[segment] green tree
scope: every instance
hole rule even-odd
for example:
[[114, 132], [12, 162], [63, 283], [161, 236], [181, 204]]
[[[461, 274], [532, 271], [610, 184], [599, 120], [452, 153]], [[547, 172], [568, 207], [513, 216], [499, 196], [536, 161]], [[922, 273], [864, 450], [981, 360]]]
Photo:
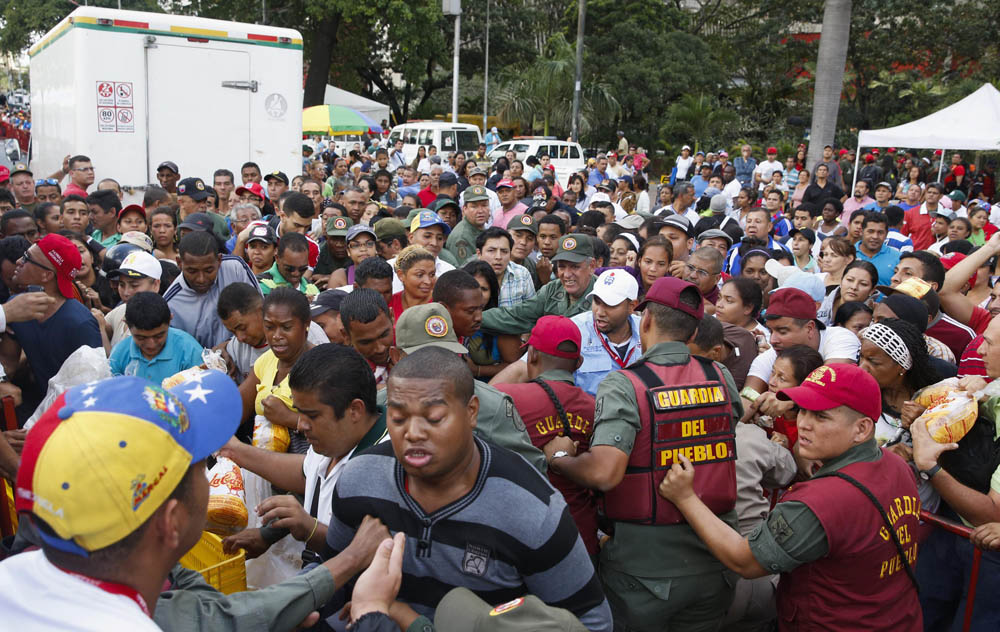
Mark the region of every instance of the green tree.
[[[666, 114], [667, 121], [660, 129], [661, 139], [692, 143], [696, 153], [702, 144], [713, 146], [719, 143], [726, 135], [727, 129], [739, 119], [733, 110], [720, 106], [717, 100], [704, 94], [695, 95], [685, 94], [668, 108]], [[663, 145], [670, 146], [666, 141]]]
[[[533, 129], [540, 126], [544, 135], [548, 136], [554, 127], [565, 133], [571, 126], [571, 103], [573, 98], [575, 63], [575, 51], [562, 34], [558, 33], [548, 40], [544, 54], [538, 57], [532, 65], [526, 69], [510, 68], [506, 69], [500, 79], [500, 86], [495, 95], [497, 114], [506, 125], [520, 122], [524, 129]], [[609, 85], [603, 81], [587, 80], [583, 86], [580, 109], [581, 129], [585, 131], [593, 127], [596, 121], [617, 116], [620, 106]]]

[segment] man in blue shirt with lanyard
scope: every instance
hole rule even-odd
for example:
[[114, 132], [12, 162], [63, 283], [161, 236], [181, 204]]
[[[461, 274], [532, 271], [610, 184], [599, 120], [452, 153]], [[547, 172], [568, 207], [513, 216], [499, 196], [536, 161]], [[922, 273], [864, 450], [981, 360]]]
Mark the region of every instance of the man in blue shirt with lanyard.
[[581, 352], [582, 363], [574, 375], [575, 384], [591, 395], [595, 395], [599, 385], [608, 373], [621, 369], [643, 354], [639, 338], [639, 317], [634, 314], [638, 293], [638, 281], [623, 268], [604, 270], [595, 282], [593, 291], [589, 294], [593, 299], [591, 310], [573, 317], [572, 321], [580, 328], [582, 341]]

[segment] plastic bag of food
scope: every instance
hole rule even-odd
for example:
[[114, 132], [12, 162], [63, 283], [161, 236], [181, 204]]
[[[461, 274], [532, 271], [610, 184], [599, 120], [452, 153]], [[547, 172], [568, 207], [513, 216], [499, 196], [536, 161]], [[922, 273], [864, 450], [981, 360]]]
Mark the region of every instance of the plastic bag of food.
[[214, 467], [207, 473], [210, 491], [205, 529], [223, 537], [239, 532], [247, 527], [249, 517], [246, 502], [243, 479], [240, 468], [230, 459], [219, 457]]
[[945, 400], [950, 394], [958, 391], [958, 378], [948, 378], [926, 387], [916, 392], [913, 397], [913, 401], [923, 407], [929, 409]]
[[210, 370], [217, 370], [223, 373], [228, 373], [228, 368], [220, 350], [205, 348], [202, 353], [203, 365]]
[[916, 421], [926, 421], [928, 431], [933, 439], [940, 443], [948, 443], [957, 442], [963, 438], [972, 427], [978, 417], [978, 404], [972, 395], [964, 391], [952, 391], [945, 396], [936, 400]]
[[197, 367], [192, 367], [174, 374], [166, 378], [161, 381], [161, 387], [165, 389], [170, 389], [182, 383], [191, 379], [200, 373], [204, 371], [204, 369]]
[[252, 440], [252, 445], [267, 450], [278, 452], [287, 452], [290, 442], [290, 437], [289, 430], [283, 426], [270, 422], [264, 415], [256, 415], [254, 421]]

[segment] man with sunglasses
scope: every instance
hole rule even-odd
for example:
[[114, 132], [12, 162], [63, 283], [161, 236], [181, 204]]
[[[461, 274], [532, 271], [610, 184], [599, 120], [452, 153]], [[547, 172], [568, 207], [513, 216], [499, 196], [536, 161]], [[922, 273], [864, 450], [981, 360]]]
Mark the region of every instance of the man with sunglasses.
[[61, 204], [63, 199], [62, 194], [62, 190], [58, 180], [51, 178], [41, 179], [35, 181], [35, 195], [36, 199], [39, 204], [46, 203], [50, 203]]
[[34, 320], [8, 324], [11, 332], [0, 340], [0, 360], [7, 375], [14, 375], [19, 365], [22, 349], [35, 379], [22, 385], [24, 418], [41, 402], [51, 377], [58, 372], [66, 358], [83, 345], [102, 349], [102, 341], [98, 323], [87, 308], [79, 300], [71, 300], [75, 297], [74, 278], [82, 266], [80, 253], [70, 240], [58, 234], [49, 234], [30, 247], [16, 264], [12, 280], [15, 285], [27, 287], [40, 286], [54, 301], [41, 317]]
[[291, 287], [298, 290], [310, 298], [315, 296], [320, 292], [314, 284], [308, 282], [304, 277], [309, 268], [309, 247], [305, 237], [298, 233], [291, 233], [284, 234], [279, 243], [275, 263], [268, 271], [258, 277], [262, 294], [266, 296], [272, 290], [278, 287]]

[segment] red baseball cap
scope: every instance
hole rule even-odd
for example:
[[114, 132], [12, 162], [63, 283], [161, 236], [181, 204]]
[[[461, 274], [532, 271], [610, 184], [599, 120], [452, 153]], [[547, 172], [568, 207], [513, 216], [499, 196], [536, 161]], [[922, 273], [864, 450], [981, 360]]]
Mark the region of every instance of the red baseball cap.
[[856, 365], [844, 363], [835, 363], [821, 366], [810, 373], [800, 386], [782, 389], [776, 394], [779, 400], [792, 401], [801, 408], [812, 411], [828, 410], [843, 405], [874, 420], [879, 420], [882, 411], [880, 388], [874, 377]]
[[10, 171], [8, 167], [0, 165], [0, 183], [8, 181], [10, 177]]
[[872, 154], [876, 156], [880, 155], [880, 150], [877, 148], [873, 148], [871, 151]]
[[777, 154], [778, 152], [776, 148], [772, 146], [767, 148], [766, 153], [769, 154]]
[[[941, 256], [940, 261], [945, 269], [947, 271], [952, 269], [953, 267], [966, 258], [965, 254], [958, 252], [952, 252]], [[977, 279], [978, 272], [972, 274], [969, 280], [970, 286], [975, 286]]]
[[943, 151], [939, 149], [933, 152], [933, 155], [938, 156], [942, 155]]
[[766, 320], [771, 320], [783, 317], [805, 320], [815, 320], [819, 329], [825, 329], [825, 325], [817, 319], [817, 311], [815, 303], [811, 297], [804, 291], [796, 288], [787, 287], [776, 290], [771, 293], [766, 313]]
[[864, 160], [866, 163], [870, 162], [874, 162], [875, 158], [874, 154], [869, 153], [864, 155]]
[[75, 298], [73, 281], [82, 268], [82, 259], [76, 246], [67, 238], [57, 234], [50, 233], [37, 242], [38, 247], [54, 266], [58, 286], [61, 294], [68, 299]]
[[146, 214], [145, 209], [140, 205], [136, 204], [132, 204], [123, 208], [118, 212], [117, 219], [120, 220], [126, 213], [131, 212], [137, 212], [142, 215], [145, 220]]
[[844, 148], [841, 148], [838, 153], [838, 154], [842, 156], [848, 153], [848, 150]]
[[512, 180], [508, 179], [502, 179], [497, 183], [496, 188], [498, 189], [502, 187], [513, 188], [514, 184]]
[[[526, 344], [522, 348], [529, 345], [541, 352], [557, 357], [569, 359], [575, 359], [579, 357], [582, 344], [582, 338], [580, 330], [574, 322], [567, 317], [555, 315], [545, 315], [537, 321]], [[563, 351], [558, 348], [563, 342], [572, 342], [577, 350], [573, 352]]]
[[964, 166], [960, 165], [956, 165], [952, 170], [954, 175], [958, 176], [961, 175], [965, 175], [965, 170]]
[[236, 194], [241, 195], [245, 192], [250, 193], [258, 197], [262, 200], [266, 200], [266, 195], [262, 186], [256, 182], [251, 182], [236, 189]]
[[[636, 310], [643, 310], [648, 302], [652, 302], [681, 311], [699, 320], [704, 316], [704, 309], [701, 295], [697, 287], [693, 284], [675, 277], [666, 276], [657, 279], [647, 292], [643, 301], [637, 306]], [[693, 291], [692, 298], [696, 301], [697, 308], [692, 308], [679, 301], [681, 294], [686, 291]], [[815, 318], [815, 308], [813, 314]]]

